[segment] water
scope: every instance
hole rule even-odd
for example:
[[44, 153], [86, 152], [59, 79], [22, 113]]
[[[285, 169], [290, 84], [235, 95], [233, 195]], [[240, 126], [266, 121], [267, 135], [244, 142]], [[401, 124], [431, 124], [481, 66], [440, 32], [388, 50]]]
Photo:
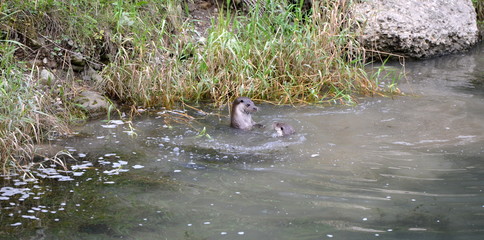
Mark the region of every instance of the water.
[[[484, 44], [467, 53], [405, 64], [407, 77], [398, 84], [407, 95], [393, 98], [365, 98], [355, 107], [298, 107], [261, 105], [261, 111], [254, 116], [255, 120], [270, 126], [272, 121], [284, 121], [296, 127], [297, 135], [276, 139], [268, 129], [243, 132], [228, 128], [228, 111], [204, 110], [215, 114], [207, 115], [187, 112], [196, 118], [189, 121], [180, 113], [153, 114], [139, 118], [133, 123], [118, 121], [111, 122], [93, 121], [82, 127], [78, 136], [51, 142], [53, 149], [65, 149], [78, 161], [67, 169], [45, 163], [43, 168], [32, 172], [39, 180], [33, 181], [23, 176], [14, 176], [3, 180], [0, 189], [0, 227], [3, 239], [290, 239], [482, 239], [484, 234], [484, 65]], [[198, 134], [204, 127], [211, 138]]]

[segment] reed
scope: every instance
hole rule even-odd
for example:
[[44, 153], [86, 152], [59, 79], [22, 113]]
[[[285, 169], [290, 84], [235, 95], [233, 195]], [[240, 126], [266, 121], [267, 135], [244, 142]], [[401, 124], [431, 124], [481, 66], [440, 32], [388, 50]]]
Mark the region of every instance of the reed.
[[[161, 28], [153, 29], [148, 37], [144, 32], [133, 32], [133, 41], [141, 41], [136, 51], [121, 50], [105, 71], [107, 77], [99, 86], [118, 98], [126, 101], [130, 104], [149, 106], [165, 105], [169, 107], [178, 101], [195, 102], [209, 100], [217, 105], [221, 105], [231, 101], [233, 97], [242, 95], [282, 104], [293, 103], [354, 103], [357, 95], [372, 95], [382, 90], [362, 70], [365, 64], [362, 49], [356, 41], [356, 36], [352, 29], [356, 24], [348, 11], [352, 1], [315, 1], [312, 13], [305, 15], [297, 5], [290, 5], [282, 1], [273, 0], [265, 2], [263, 7], [264, 11], [253, 11], [247, 15], [240, 16], [222, 8], [217, 18], [209, 31], [206, 41], [197, 42], [185, 37], [193, 32], [190, 22], [171, 21], [173, 26], [178, 26], [178, 32], [174, 35], [166, 29], [166, 18]], [[166, 9], [173, 9], [166, 16], [178, 15], [176, 7], [169, 4]], [[152, 29], [149, 22], [139, 19], [144, 29]], [[257, 3], [255, 9], [263, 9]]]
[[477, 17], [477, 19], [480, 23], [482, 25], [484, 21], [484, 2], [481, 0], [472, 0], [474, 6], [476, 11]]
[[[188, 16], [188, 0], [163, 0], [141, 1], [105, 0], [101, 1], [73, 0], [0, 1], [1, 94], [0, 99], [0, 162], [4, 171], [10, 166], [21, 165], [19, 159], [27, 159], [32, 156], [32, 144], [41, 141], [52, 132], [64, 132], [80, 110], [71, 102], [77, 88], [95, 88], [120, 103], [131, 106], [154, 107], [172, 107], [179, 103], [208, 101], [218, 106], [228, 103], [236, 96], [246, 96], [256, 99], [282, 104], [311, 104], [324, 103], [355, 104], [359, 96], [369, 96], [383, 93], [375, 77], [365, 73], [364, 52], [356, 40], [355, 23], [349, 10], [353, 0], [327, 0], [313, 1], [312, 11], [303, 10], [304, 0], [291, 5], [286, 0], [267, 0], [253, 1], [255, 10], [245, 14], [233, 10], [230, 4], [219, 8], [218, 16], [214, 18], [206, 36], [200, 37], [193, 22]], [[59, 68], [67, 73], [57, 90], [41, 90], [37, 85], [38, 68], [25, 69], [16, 57], [35, 56], [46, 51], [58, 58]], [[102, 66], [102, 78], [89, 83], [80, 81], [67, 60], [73, 54], [81, 54], [89, 64]], [[59, 98], [63, 104], [63, 112], [53, 109], [52, 102]], [[39, 46], [39, 39], [44, 39], [44, 45]]]
[[1, 101], [0, 110], [0, 168], [5, 175], [11, 170], [17, 170], [28, 164], [34, 151], [33, 144], [42, 140], [43, 136], [64, 133], [68, 131], [67, 125], [52, 113], [51, 104], [52, 100], [48, 94], [36, 88], [36, 82], [32, 75], [25, 74], [26, 71], [17, 65], [17, 61], [14, 57], [15, 49], [22, 45], [13, 41], [0, 41], [0, 103]]
[[188, 79], [195, 88], [195, 101], [208, 97], [217, 102], [226, 102], [235, 95], [242, 95], [282, 103], [306, 103], [339, 102], [345, 99], [353, 99], [355, 93], [370, 94], [379, 89], [359, 70], [364, 67], [361, 51], [350, 29], [353, 24], [348, 12], [348, 5], [341, 5], [341, 1], [327, 1], [315, 2], [312, 15], [306, 16], [300, 12], [299, 8], [270, 1], [264, 7], [265, 11], [261, 16], [256, 12], [247, 18], [238, 18], [227, 13], [221, 13], [207, 40], [206, 46], [194, 60], [194, 78]]

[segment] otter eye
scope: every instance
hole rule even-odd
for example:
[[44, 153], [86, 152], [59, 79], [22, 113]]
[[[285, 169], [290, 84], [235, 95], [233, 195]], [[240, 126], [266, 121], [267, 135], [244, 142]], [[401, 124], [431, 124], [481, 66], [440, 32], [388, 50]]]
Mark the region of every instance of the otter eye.
[[284, 128], [283, 127], [280, 128], [283, 132]]
[[247, 107], [250, 107], [252, 105], [250, 104], [246, 104]]
[[245, 101], [243, 100], [242, 98], [240, 101], [241, 103]]

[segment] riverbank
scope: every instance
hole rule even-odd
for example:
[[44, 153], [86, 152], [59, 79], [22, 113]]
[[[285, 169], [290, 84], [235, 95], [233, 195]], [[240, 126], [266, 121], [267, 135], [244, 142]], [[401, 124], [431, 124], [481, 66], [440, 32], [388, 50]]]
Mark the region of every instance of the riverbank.
[[[465, 53], [417, 61], [408, 61], [404, 69], [398, 62], [387, 63], [397, 71], [405, 71], [407, 78], [399, 82], [399, 87], [410, 95], [393, 98], [366, 98], [356, 106], [332, 106], [323, 108], [316, 106], [289, 107], [260, 103], [261, 112], [254, 114], [254, 121], [266, 124], [281, 120], [294, 126], [296, 134], [282, 138], [272, 138], [269, 129], [243, 133], [230, 128], [227, 110], [204, 109], [217, 114], [199, 115], [189, 125], [177, 123], [181, 115], [142, 116], [132, 121], [90, 121], [79, 129], [78, 136], [50, 142], [53, 146], [71, 153], [78, 160], [66, 170], [50, 165], [30, 171], [38, 180], [26, 179], [23, 174], [0, 179], [1, 225], [2, 239], [271, 239], [449, 239], [481, 240], [482, 236], [484, 196], [481, 191], [483, 182], [484, 104], [484, 44], [480, 44]], [[204, 126], [211, 139], [197, 135]]]
[[378, 72], [372, 77], [364, 71], [365, 53], [356, 40], [357, 36], [352, 28], [355, 24], [349, 12], [352, 1], [321, 1], [309, 13], [304, 5], [291, 5], [283, 1], [273, 1], [263, 6], [224, 5], [216, 1], [184, 1], [178, 0], [129, 2], [114, 0], [94, 2], [82, 0], [66, 1], [51, 1], [42, 0], [22, 2], [12, 1], [2, 4], [0, 29], [1, 81], [2, 118], [0, 128], [0, 151], [1, 167], [4, 173], [29, 164], [34, 152], [33, 144], [47, 139], [69, 134], [69, 125], [85, 121], [92, 115], [79, 100], [85, 90], [97, 92], [109, 98], [107, 109], [117, 104], [132, 109], [126, 112], [128, 116], [136, 114], [138, 108], [172, 108], [183, 102], [190, 103], [206, 102], [220, 107], [236, 96], [247, 96], [257, 100], [283, 104], [356, 104], [358, 96], [371, 96], [399, 92], [394, 83], [383, 85], [378, 81]]
[[70, 133], [68, 125], [88, 118], [90, 113], [76, 100], [84, 90], [94, 90], [106, 96], [122, 106], [147, 108], [172, 107], [179, 103], [208, 101], [216, 105], [221, 105], [240, 95], [277, 103], [354, 103], [357, 95], [379, 94], [383, 90], [362, 70], [364, 65], [362, 53], [350, 28], [352, 21], [348, 14], [348, 5], [336, 5], [326, 2], [310, 15], [300, 7], [279, 1], [263, 6], [254, 6], [258, 11], [246, 12], [218, 5], [214, 2], [188, 1], [137, 2], [111, 1], [96, 2], [77, 0], [63, 1], [8, 2], [2, 5], [1, 43], [2, 67], [2, 109], [4, 117], [0, 129], [2, 169], [21, 168], [20, 159], [32, 159], [33, 144], [47, 138]]

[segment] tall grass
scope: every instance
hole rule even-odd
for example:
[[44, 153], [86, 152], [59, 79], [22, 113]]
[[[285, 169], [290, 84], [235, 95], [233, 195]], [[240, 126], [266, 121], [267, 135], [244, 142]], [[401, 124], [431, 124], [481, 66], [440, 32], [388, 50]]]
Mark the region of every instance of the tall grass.
[[[70, 50], [81, 52], [96, 63], [103, 54], [110, 57], [103, 71], [104, 79], [94, 84], [99, 90], [128, 105], [155, 106], [170, 106], [179, 101], [213, 101], [218, 105], [228, 102], [235, 96], [243, 95], [279, 103], [311, 103], [332, 102], [353, 103], [357, 94], [372, 94], [380, 90], [362, 71], [365, 60], [352, 29], [355, 24], [349, 12], [352, 1], [328, 0], [314, 1], [312, 12], [303, 12], [298, 4], [290, 4], [283, 0], [258, 1], [249, 15], [238, 15], [226, 8], [220, 8], [220, 14], [214, 20], [205, 41], [198, 41], [193, 24], [186, 17], [185, 2], [181, 0], [127, 2], [119, 0], [89, 1], [85, 0], [61, 1], [38, 0], [25, 2], [16, 6], [18, 10], [15, 19], [23, 18], [31, 28], [25, 28], [23, 32], [42, 32], [44, 37], [52, 36], [53, 40], [68, 39], [76, 41], [78, 47]], [[35, 34], [29, 38], [38, 38]]]
[[116, 29], [110, 37], [112, 42], [118, 50], [113, 56], [112, 60], [103, 71], [104, 77], [103, 81], [97, 83], [97, 87], [115, 99], [129, 105], [156, 106], [164, 105], [170, 106], [183, 89], [177, 89], [169, 83], [172, 79], [184, 74], [184, 67], [182, 62], [178, 60], [193, 44], [189, 35], [189, 26], [183, 19], [183, 13], [180, 2], [173, 0], [169, 0], [158, 4], [151, 3], [145, 9], [138, 11], [132, 9], [128, 6], [117, 5], [115, 16], [124, 16], [117, 20]]
[[190, 96], [195, 100], [209, 97], [216, 101], [226, 102], [235, 95], [243, 95], [284, 103], [294, 102], [303, 103], [315, 103], [328, 101], [351, 100], [355, 93], [370, 93], [378, 89], [360, 71], [364, 63], [354, 35], [349, 31], [352, 23], [348, 11], [347, 5], [340, 5], [340, 1], [327, 1], [315, 2], [312, 15], [306, 17], [296, 8], [276, 2], [270, 1], [264, 6], [265, 10], [261, 16], [256, 12], [247, 19], [239, 19], [227, 13], [221, 13], [215, 26], [208, 37], [206, 46], [195, 58], [194, 77], [190, 79], [194, 95]]
[[477, 20], [481, 22], [481, 25], [484, 21], [484, 1], [482, 0], [472, 0], [474, 6], [476, 10], [477, 18]]
[[14, 57], [14, 52], [19, 44], [11, 41], [0, 41], [0, 130], [0, 169], [2, 169], [4, 174], [10, 169], [20, 169], [24, 163], [28, 163], [28, 161], [21, 161], [30, 159], [33, 153], [33, 144], [40, 141], [43, 136], [54, 133], [63, 133], [67, 131], [65, 124], [49, 112], [51, 107], [51, 98], [43, 92], [37, 89], [35, 81], [32, 76], [24, 74], [25, 70], [21, 68], [17, 65], [17, 61]]
[[[312, 11], [306, 12], [297, 4], [290, 4], [284, 0], [261, 0], [254, 6], [256, 10], [246, 14], [240, 14], [226, 7], [221, 7], [206, 36], [199, 36], [192, 21], [188, 17], [187, 0], [162, 0], [140, 1], [105, 0], [96, 1], [84, 0], [39, 0], [35, 1], [1, 1], [0, 7], [1, 73], [0, 160], [5, 170], [8, 165], [15, 165], [14, 159], [31, 157], [33, 143], [40, 141], [50, 131], [64, 131], [74, 105], [66, 95], [73, 85], [89, 88], [94, 88], [119, 102], [133, 106], [155, 107], [160, 106], [170, 107], [179, 102], [209, 101], [217, 105], [227, 103], [236, 96], [244, 95], [255, 99], [281, 103], [335, 103], [354, 104], [357, 96], [377, 94], [381, 92], [375, 79], [365, 73], [363, 54], [352, 29], [355, 25], [350, 13], [351, 0], [326, 0], [314, 1]], [[36, 67], [30, 73], [18, 65], [14, 55], [32, 57], [40, 54], [53, 54], [60, 67], [69, 73], [61, 84], [61, 97], [54, 91], [41, 91], [36, 85]], [[89, 64], [102, 66], [102, 78], [95, 82], [83, 83], [70, 67], [69, 57], [73, 54], [82, 54]], [[50, 109], [52, 99], [59, 97], [65, 102], [64, 114]], [[6, 39], [13, 39], [32, 48], [20, 48]], [[45, 44], [38, 47], [42, 39]]]
[[[197, 101], [210, 100], [218, 104], [228, 103], [232, 97], [241, 95], [281, 103], [310, 103], [333, 102], [353, 103], [357, 94], [372, 94], [380, 90], [362, 71], [364, 62], [360, 48], [351, 29], [354, 23], [349, 13], [350, 1], [324, 1], [314, 2], [313, 12], [305, 15], [296, 5], [289, 5], [282, 1], [272, 0], [266, 2], [262, 11], [253, 11], [247, 16], [234, 15], [232, 11], [221, 11], [213, 22], [206, 41], [196, 42], [179, 36], [186, 36], [191, 34], [189, 22], [183, 22], [175, 37], [163, 27], [150, 32], [171, 39], [166, 42], [164, 37], [153, 40], [153, 36], [139, 31], [134, 32], [136, 41], [142, 40], [139, 51], [133, 57], [133, 51], [119, 51], [116, 59], [105, 70], [107, 77], [100, 86], [121, 99], [127, 100], [131, 103], [147, 106], [162, 104], [166, 106], [179, 101]], [[145, 18], [138, 21], [148, 29], [151, 24]]]

